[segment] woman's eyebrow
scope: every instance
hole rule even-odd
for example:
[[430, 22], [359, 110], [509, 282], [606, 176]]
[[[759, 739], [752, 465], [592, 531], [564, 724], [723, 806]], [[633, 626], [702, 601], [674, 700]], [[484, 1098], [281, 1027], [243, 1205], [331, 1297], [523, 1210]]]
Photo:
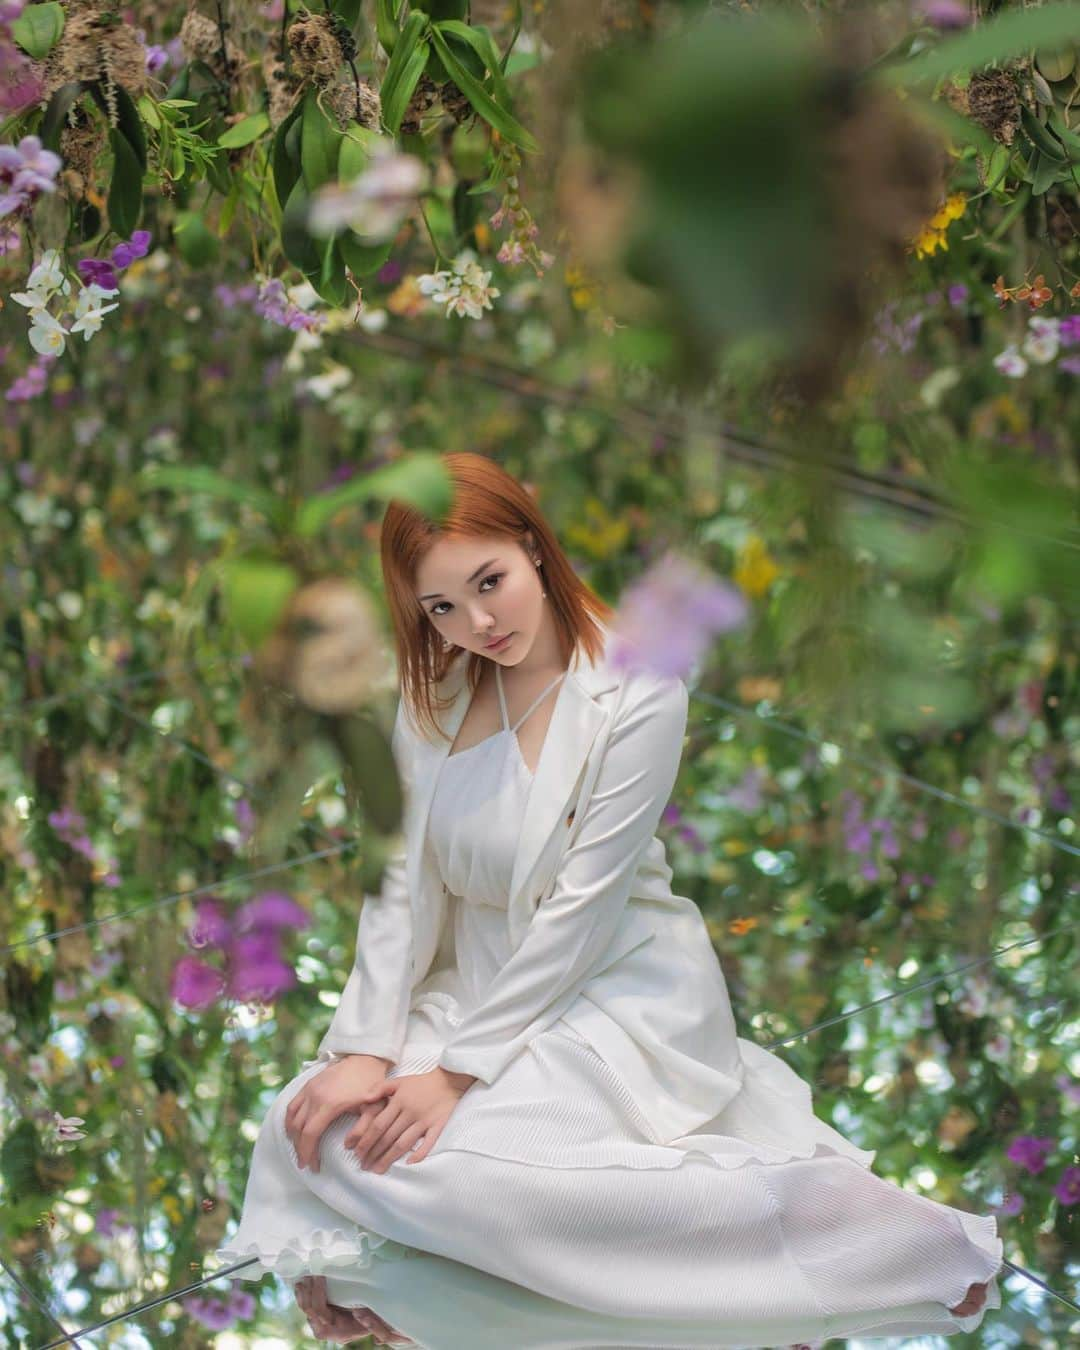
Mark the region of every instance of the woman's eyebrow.
[[[465, 585], [471, 584], [484, 570], [500, 560], [496, 558], [488, 560], [480, 565], [466, 580]], [[432, 593], [417, 597], [421, 601], [436, 598], [442, 598], [442, 593]]]

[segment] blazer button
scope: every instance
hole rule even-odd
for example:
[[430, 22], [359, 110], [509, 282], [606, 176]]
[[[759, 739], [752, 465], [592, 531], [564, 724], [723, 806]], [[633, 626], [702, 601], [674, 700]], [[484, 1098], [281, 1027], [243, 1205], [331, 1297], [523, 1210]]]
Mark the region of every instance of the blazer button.
[[576, 808], [569, 813], [566, 822], [568, 828], [571, 824], [576, 813]]

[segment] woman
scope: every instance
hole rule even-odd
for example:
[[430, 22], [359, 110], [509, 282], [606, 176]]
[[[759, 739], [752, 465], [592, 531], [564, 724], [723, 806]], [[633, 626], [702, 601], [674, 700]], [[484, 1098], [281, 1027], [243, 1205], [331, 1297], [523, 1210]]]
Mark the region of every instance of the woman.
[[[655, 832], [679, 770], [689, 697], [683, 681], [621, 667], [607, 626], [610, 610], [575, 575], [528, 491], [493, 463], [470, 453], [445, 457], [455, 492], [452, 512], [440, 526], [393, 502], [382, 523], [381, 556], [403, 687], [393, 738], [406, 796], [405, 846], [361, 911], [355, 963], [318, 1053], [275, 1099], [256, 1144], [240, 1228], [218, 1257], [227, 1262], [259, 1257], [243, 1279], [274, 1270], [289, 1279], [317, 1334], [346, 1339], [359, 1274], [407, 1251], [436, 1254], [588, 1315], [670, 1322], [671, 1345], [762, 1346], [856, 1334], [946, 1334], [974, 1329], [998, 1296], [1002, 1246], [993, 1216], [974, 1216], [901, 1189], [870, 1171], [873, 1158], [814, 1115], [809, 1087], [778, 1057], [736, 1034], [722, 971], [697, 906], [670, 891], [671, 870]], [[431, 1346], [473, 1345], [471, 1328], [448, 1325]], [[690, 1326], [708, 1329], [708, 1341], [684, 1335]]]

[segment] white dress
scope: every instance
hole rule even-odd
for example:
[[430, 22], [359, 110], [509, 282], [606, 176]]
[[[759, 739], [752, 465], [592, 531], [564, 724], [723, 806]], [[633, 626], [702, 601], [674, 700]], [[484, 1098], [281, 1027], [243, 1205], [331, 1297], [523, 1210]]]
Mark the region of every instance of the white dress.
[[[658, 1141], [616, 1072], [562, 1019], [536, 1036], [491, 1085], [478, 1079], [461, 1098], [428, 1156], [415, 1166], [400, 1158], [383, 1174], [364, 1171], [343, 1143], [356, 1115], [341, 1115], [321, 1137], [319, 1172], [299, 1168], [283, 1120], [290, 1099], [326, 1062], [309, 1061], [273, 1102], [255, 1143], [239, 1229], [215, 1255], [225, 1264], [258, 1258], [235, 1276], [258, 1280], [268, 1269], [292, 1284], [303, 1274], [326, 1275], [328, 1299], [344, 1307], [365, 1304], [428, 1350], [508, 1346], [774, 1347], [851, 1336], [947, 1335], [974, 1329], [1001, 1301], [996, 1279], [1003, 1253], [994, 1216], [971, 1214], [898, 1187], [869, 1170], [875, 1153], [858, 1148], [813, 1113], [809, 1086], [773, 1053], [747, 1049], [744, 1086], [719, 1117], [676, 1141]], [[416, 997], [401, 1060], [387, 1076], [425, 1072], [435, 1065], [445, 1042], [511, 954], [505, 916], [516, 843], [532, 775], [521, 753], [516, 731], [562, 677], [557, 677], [512, 728], [496, 664], [503, 730], [444, 759], [430, 814], [429, 834], [449, 896], [455, 959], [439, 989]], [[968, 1318], [949, 1314], [973, 1282], [990, 1282], [985, 1307]]]

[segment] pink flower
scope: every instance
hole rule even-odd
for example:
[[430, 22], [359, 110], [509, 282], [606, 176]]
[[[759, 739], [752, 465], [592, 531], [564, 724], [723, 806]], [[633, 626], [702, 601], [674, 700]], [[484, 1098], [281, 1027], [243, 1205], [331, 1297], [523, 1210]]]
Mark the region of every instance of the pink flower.
[[740, 627], [748, 615], [748, 604], [741, 591], [689, 559], [670, 550], [621, 596], [613, 628], [615, 639], [613, 665], [618, 669], [645, 668], [660, 676], [687, 675], [692, 665], [703, 657], [715, 635]]
[[213, 1004], [223, 991], [225, 980], [221, 972], [195, 957], [183, 955], [173, 968], [170, 993], [174, 1000], [193, 1010], [202, 1010]]
[[78, 1140], [86, 1137], [84, 1132], [77, 1128], [86, 1122], [82, 1117], [63, 1117], [57, 1112], [53, 1112], [53, 1125], [59, 1142], [66, 1142]]
[[195, 920], [188, 932], [188, 942], [194, 947], [198, 948], [206, 946], [223, 947], [228, 941], [231, 934], [231, 928], [227, 917], [219, 904], [212, 899], [207, 898], [199, 901], [196, 907], [196, 915]]
[[1020, 1135], [1011, 1142], [1005, 1156], [1033, 1175], [1043, 1172], [1046, 1164], [1046, 1156], [1053, 1148], [1056, 1141], [1051, 1137], [1038, 1137], [1031, 1135]]
[[250, 930], [281, 929], [302, 929], [310, 926], [310, 919], [306, 912], [285, 892], [272, 890], [261, 893], [241, 907], [234, 916], [236, 931], [242, 933]]
[[1054, 1188], [1054, 1193], [1060, 1204], [1064, 1206], [1070, 1206], [1080, 1203], [1080, 1166], [1072, 1165], [1065, 1169]]
[[229, 979], [229, 994], [240, 1001], [259, 1001], [270, 1002], [296, 985], [295, 971], [283, 961], [277, 948], [277, 934], [265, 930], [234, 939], [230, 947], [231, 967]]

